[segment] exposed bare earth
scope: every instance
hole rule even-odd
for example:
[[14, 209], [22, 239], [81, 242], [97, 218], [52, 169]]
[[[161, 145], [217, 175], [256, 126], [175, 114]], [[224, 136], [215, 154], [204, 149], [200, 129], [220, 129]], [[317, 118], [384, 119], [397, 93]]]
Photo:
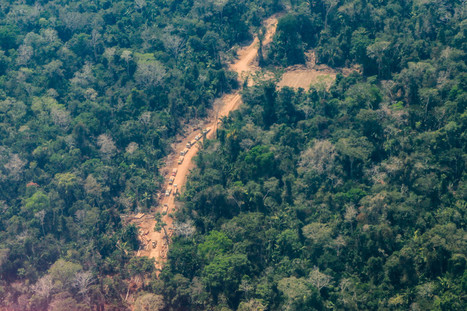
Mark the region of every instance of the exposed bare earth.
[[[162, 221], [166, 224], [165, 229], [169, 238], [166, 237], [163, 229], [159, 232], [155, 231], [156, 221], [153, 215], [145, 214], [134, 215], [131, 221], [139, 226], [139, 238], [143, 247], [137, 252], [137, 256], [147, 256], [156, 260], [156, 269], [161, 270], [164, 263], [166, 262], [168, 249], [168, 242], [173, 233], [173, 213], [178, 209], [173, 192], [169, 197], [162, 196], [156, 211], [163, 214]], [[241, 95], [237, 92], [223, 96], [221, 100], [216, 104], [210, 114], [210, 117], [200, 124], [197, 128], [174, 145], [173, 153], [167, 157], [166, 166], [161, 169], [161, 173], [166, 176], [166, 187], [168, 187], [168, 179], [172, 168], [179, 168], [173, 184], [177, 184], [177, 188], [182, 190], [186, 182], [188, 173], [193, 166], [192, 159], [196, 154], [198, 150], [197, 145], [193, 146], [185, 156], [182, 164], [178, 165], [177, 161], [181, 151], [185, 148], [187, 142], [192, 141], [196, 135], [200, 133], [200, 129], [209, 127], [213, 130], [206, 134], [206, 138], [211, 138], [216, 131], [218, 118], [222, 118], [238, 108], [241, 103]], [[255, 62], [258, 51], [258, 39], [256, 38], [250, 45], [243, 48], [238, 51], [238, 59], [229, 68], [238, 73], [240, 82], [251, 73], [258, 70]], [[267, 30], [263, 44], [265, 45], [271, 42], [277, 25], [277, 16], [272, 16], [264, 22]], [[155, 247], [152, 246], [155, 241]]]
[[[259, 42], [258, 38], [255, 38], [253, 42], [248, 46], [243, 48], [237, 52], [238, 59], [235, 63], [230, 66], [230, 69], [238, 73], [241, 80], [245, 79], [248, 73], [259, 70], [258, 66], [254, 62], [258, 54]], [[277, 15], [268, 19], [263, 23], [266, 28], [266, 33], [263, 40], [263, 46], [265, 46], [272, 42], [273, 36], [276, 30], [277, 22]]]
[[331, 84], [335, 81], [336, 77], [336, 72], [331, 70], [319, 70], [306, 68], [304, 69], [297, 69], [285, 72], [277, 86], [281, 88], [286, 86], [298, 89], [298, 88], [302, 88], [308, 90], [311, 85], [322, 85], [326, 88], [329, 88]]
[[359, 67], [334, 69], [324, 65], [317, 65], [315, 52], [311, 51], [306, 54], [307, 60], [306, 65], [299, 65], [286, 68], [285, 72], [282, 76], [280, 81], [277, 83], [277, 87], [280, 88], [287, 86], [297, 89], [302, 88], [308, 91], [312, 85], [319, 88], [325, 87], [323, 88], [329, 89], [334, 82], [336, 78], [337, 73], [342, 73], [345, 77], [355, 71], [359, 71]]

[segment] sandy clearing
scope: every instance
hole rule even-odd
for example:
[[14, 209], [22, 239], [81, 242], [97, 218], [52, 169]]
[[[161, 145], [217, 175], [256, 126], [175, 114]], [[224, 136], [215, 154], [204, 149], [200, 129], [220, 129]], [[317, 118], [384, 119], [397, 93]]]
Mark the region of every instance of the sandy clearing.
[[335, 68], [335, 69], [323, 64], [318, 65], [316, 62], [317, 57], [314, 50], [311, 50], [305, 53], [306, 57], [306, 65], [297, 65], [286, 68], [284, 73], [281, 77], [280, 81], [277, 83], [277, 87], [280, 88], [287, 86], [295, 89], [302, 88], [305, 90], [309, 90], [311, 86], [324, 87], [329, 90], [329, 89], [335, 81], [338, 73], [340, 73], [347, 76], [354, 72], [360, 72], [360, 68], [356, 65], [350, 68]]
[[336, 78], [336, 72], [330, 71], [322, 71], [314, 69], [296, 69], [298, 70], [288, 71], [282, 75], [281, 79], [277, 85], [280, 88], [287, 86], [297, 89], [302, 88], [306, 90], [310, 89], [310, 85], [319, 85], [321, 84], [327, 88], [329, 88]]

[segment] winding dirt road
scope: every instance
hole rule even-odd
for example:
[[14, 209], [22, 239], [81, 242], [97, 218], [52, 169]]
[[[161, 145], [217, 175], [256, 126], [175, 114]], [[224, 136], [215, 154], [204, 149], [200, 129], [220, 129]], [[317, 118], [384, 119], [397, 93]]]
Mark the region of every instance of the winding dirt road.
[[[168, 180], [174, 167], [178, 169], [174, 182], [179, 190], [184, 186], [191, 168], [193, 168], [192, 158], [197, 154], [198, 150], [197, 144], [191, 147], [188, 152], [184, 157], [183, 163], [179, 165], [177, 163], [180, 153], [186, 146], [187, 142], [193, 141], [196, 135], [200, 133], [202, 129], [210, 127], [212, 129], [206, 135], [207, 139], [211, 138], [214, 134], [217, 128], [217, 119], [228, 116], [230, 112], [236, 110], [242, 102], [240, 92], [224, 95], [221, 100], [215, 105], [210, 113], [210, 117], [200, 123], [199, 129], [186, 136], [178, 143], [175, 146], [172, 154], [167, 157], [166, 166], [161, 169], [161, 173], [166, 174], [166, 181], [165, 188], [174, 186], [168, 186]], [[175, 201], [174, 190], [170, 195], [161, 197], [159, 204], [156, 211], [162, 213], [162, 221], [166, 224], [165, 229], [158, 232], [154, 230], [156, 223], [155, 217], [147, 213], [146, 215], [140, 214], [135, 216], [133, 222], [139, 226], [140, 240], [145, 247], [137, 252], [137, 256], [147, 256], [156, 260], [156, 269], [160, 271], [167, 258], [168, 246], [168, 241], [170, 238], [166, 238], [165, 231], [169, 237], [173, 234], [173, 213], [178, 209]], [[256, 59], [258, 52], [259, 42], [257, 38], [249, 45], [243, 48], [238, 51], [238, 58], [234, 63], [230, 65], [230, 69], [238, 73], [239, 81], [241, 83], [252, 73], [257, 71]], [[263, 41], [263, 46], [271, 42], [277, 26], [277, 14], [267, 19], [264, 23], [267, 31]]]

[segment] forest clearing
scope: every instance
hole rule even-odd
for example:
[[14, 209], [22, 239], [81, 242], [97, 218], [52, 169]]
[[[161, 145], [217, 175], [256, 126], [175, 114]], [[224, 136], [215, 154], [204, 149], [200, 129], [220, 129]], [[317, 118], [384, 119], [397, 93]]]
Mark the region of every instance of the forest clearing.
[[335, 80], [337, 73], [333, 70], [328, 69], [324, 70], [318, 70], [310, 68], [298, 68], [293, 70], [287, 71], [283, 74], [280, 81], [277, 85], [280, 88], [285, 87], [289, 87], [297, 89], [301, 88], [308, 90], [312, 84], [318, 87], [324, 86], [327, 90]]

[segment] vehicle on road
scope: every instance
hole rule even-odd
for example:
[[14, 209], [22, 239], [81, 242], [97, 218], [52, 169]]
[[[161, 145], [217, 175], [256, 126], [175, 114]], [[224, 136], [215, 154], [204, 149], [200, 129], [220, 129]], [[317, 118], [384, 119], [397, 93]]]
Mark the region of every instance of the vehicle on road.
[[189, 150], [190, 149], [187, 148], [183, 149], [180, 153], [181, 156], [185, 156], [188, 152]]
[[183, 163], [184, 159], [183, 155], [182, 157], [181, 155], [178, 159], [178, 163], [179, 165]]
[[172, 175], [169, 179], [169, 185], [172, 185], [175, 179], [174, 175], [173, 177]]
[[195, 137], [195, 140], [198, 141], [202, 138], [202, 135], [201, 134], [197, 134]]
[[175, 177], [178, 171], [178, 169], [177, 168], [173, 168], [172, 172], [172, 176], [174, 176]]
[[166, 197], [170, 196], [171, 192], [172, 192], [172, 188], [170, 187], [169, 186], [166, 190], [165, 195]]

